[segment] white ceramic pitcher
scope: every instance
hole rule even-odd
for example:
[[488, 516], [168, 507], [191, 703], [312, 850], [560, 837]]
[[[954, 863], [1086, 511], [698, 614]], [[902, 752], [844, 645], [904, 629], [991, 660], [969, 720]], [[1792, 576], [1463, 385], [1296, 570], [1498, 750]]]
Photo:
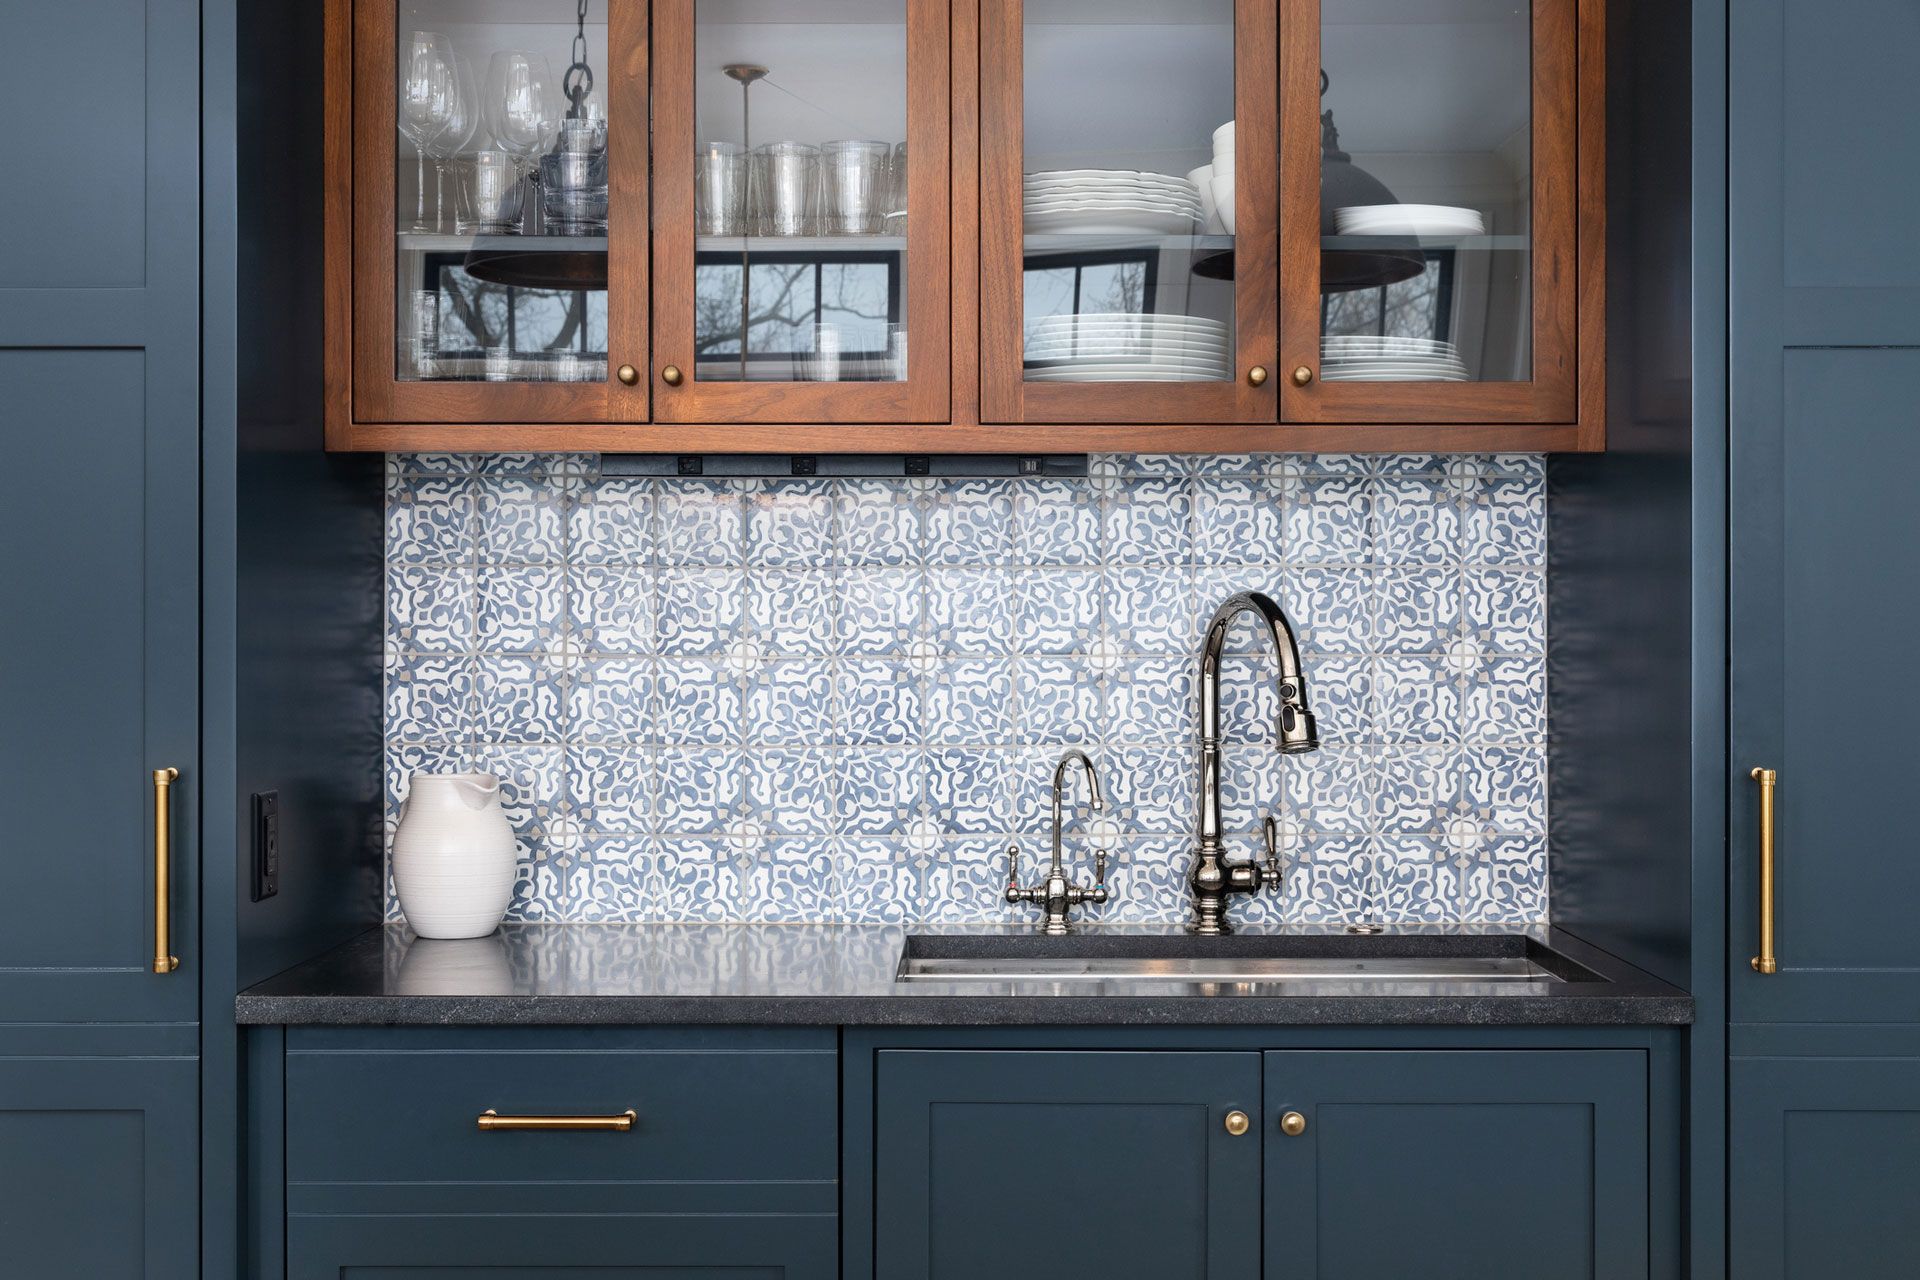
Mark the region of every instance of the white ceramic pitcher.
[[434, 774], [417, 772], [412, 778], [392, 847], [392, 872], [400, 904], [409, 924], [420, 937], [432, 939], [478, 938], [492, 933], [502, 920], [512, 897], [516, 859], [515, 839], [501, 804], [499, 779], [487, 773]]

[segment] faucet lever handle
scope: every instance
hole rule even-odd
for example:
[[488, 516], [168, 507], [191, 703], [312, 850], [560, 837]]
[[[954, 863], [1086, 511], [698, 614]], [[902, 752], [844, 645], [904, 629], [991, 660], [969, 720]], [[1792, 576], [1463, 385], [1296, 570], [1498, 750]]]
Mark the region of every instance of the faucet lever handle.
[[1281, 889], [1284, 874], [1277, 846], [1277, 821], [1273, 816], [1269, 815], [1264, 818], [1262, 826], [1266, 853], [1264, 870], [1267, 889], [1277, 892]]
[[1028, 899], [1028, 892], [1021, 887], [1019, 877], [1019, 848], [1017, 842], [1009, 844], [1006, 853], [1007, 872], [1006, 899], [1009, 903], [1019, 903]]

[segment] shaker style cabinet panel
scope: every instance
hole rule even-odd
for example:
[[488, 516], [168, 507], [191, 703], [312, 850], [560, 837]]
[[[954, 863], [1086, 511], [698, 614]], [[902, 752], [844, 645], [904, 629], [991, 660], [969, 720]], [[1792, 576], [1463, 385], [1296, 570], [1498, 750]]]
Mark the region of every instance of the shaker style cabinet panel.
[[1817, 1280], [1840, 1275], [1856, 1280], [1906, 1280], [1920, 1264], [1920, 1219], [1913, 1214], [1913, 1189], [1920, 1184], [1920, 1059], [1904, 1058], [1789, 1060], [1772, 1058], [1735, 1060], [1730, 1073], [1730, 1272], [1742, 1280]]
[[[1251, 1052], [1074, 1052], [881, 1050], [877, 1055], [874, 1121], [875, 1275], [890, 1280], [1022, 1280], [1074, 1275], [1249, 1280], [1259, 1276], [1259, 1110], [1259, 1055]], [[1231, 1134], [1226, 1123], [1235, 1112], [1249, 1117], [1249, 1128]]]
[[[28, 197], [0, 203], [0, 436], [14, 480], [0, 509], [0, 597], [0, 769], [19, 802], [1, 839], [16, 908], [0, 938], [0, 1023], [191, 1022], [197, 1013], [198, 565], [198, 7], [189, 0], [78, 0], [72, 5], [7, 4], [0, 22], [0, 106], [17, 119], [39, 118], [60, 102], [60, 153], [86, 161], [52, 166]], [[169, 790], [168, 868], [160, 875], [154, 770], [180, 770]], [[90, 69], [88, 93], [71, 93], [77, 49]], [[155, 973], [156, 953], [182, 957], [181, 972]]]
[[1647, 1059], [1638, 1051], [1518, 1051], [1280, 1052], [1265, 1055], [1265, 1243], [1267, 1276], [1295, 1278], [1418, 1275], [1428, 1280], [1524, 1276], [1539, 1280], [1645, 1277], [1649, 1268]]
[[4, 1242], [4, 1274], [22, 1277], [144, 1277], [148, 1280], [188, 1280], [199, 1275], [197, 1065], [189, 1057], [0, 1057], [0, 1242]]
[[[1920, 349], [1789, 348], [1764, 363], [1757, 354], [1735, 374], [1751, 412], [1737, 415], [1732, 471], [1730, 607], [1733, 787], [1730, 828], [1730, 957], [1732, 1017], [1735, 1022], [1920, 1023], [1920, 961], [1911, 942], [1913, 902], [1920, 899], [1920, 861], [1910, 807], [1912, 638], [1920, 626], [1920, 542], [1915, 539], [1910, 477], [1920, 465], [1920, 434], [1914, 430], [1912, 395], [1920, 380]], [[1752, 769], [1774, 770], [1770, 861], [1763, 858], [1765, 799]], [[1871, 459], [1868, 465], [1836, 465], [1835, 459]]]

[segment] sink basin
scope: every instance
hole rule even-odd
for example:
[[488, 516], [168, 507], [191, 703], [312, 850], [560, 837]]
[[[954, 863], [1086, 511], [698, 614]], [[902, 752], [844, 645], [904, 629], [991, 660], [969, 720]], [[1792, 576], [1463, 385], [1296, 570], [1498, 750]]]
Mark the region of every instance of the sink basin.
[[1290, 935], [1193, 938], [1176, 935], [1089, 935], [1060, 938], [986, 934], [908, 937], [895, 978], [899, 983], [1030, 984], [1093, 990], [1102, 984], [1147, 985], [1226, 985], [1283, 994], [1290, 990], [1427, 988], [1434, 984], [1497, 984], [1508, 987], [1600, 979], [1526, 935], [1445, 934], [1388, 936]]

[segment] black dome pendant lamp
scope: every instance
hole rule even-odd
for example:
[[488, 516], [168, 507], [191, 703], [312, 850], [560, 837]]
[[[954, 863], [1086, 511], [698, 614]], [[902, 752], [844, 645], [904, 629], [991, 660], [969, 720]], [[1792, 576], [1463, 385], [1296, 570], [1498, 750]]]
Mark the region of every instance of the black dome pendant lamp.
[[[1425, 271], [1425, 257], [1414, 237], [1368, 237], [1379, 242], [1364, 249], [1346, 248], [1322, 250], [1322, 293], [1327, 294], [1382, 287], [1418, 276]], [[1321, 237], [1336, 236], [1336, 211], [1344, 208], [1398, 204], [1397, 198], [1379, 179], [1353, 163], [1351, 155], [1341, 149], [1331, 109], [1322, 111]], [[1319, 78], [1323, 101], [1330, 84], [1330, 77], [1323, 69]]]

